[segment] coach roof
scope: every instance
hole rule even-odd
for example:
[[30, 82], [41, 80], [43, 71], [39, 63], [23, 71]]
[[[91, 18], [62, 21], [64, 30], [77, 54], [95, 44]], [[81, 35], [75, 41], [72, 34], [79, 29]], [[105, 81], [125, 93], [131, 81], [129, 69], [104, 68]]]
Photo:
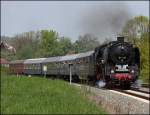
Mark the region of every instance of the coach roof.
[[40, 63], [44, 62], [42, 61], [46, 59], [47, 58], [37, 58], [33, 59], [26, 59], [24, 62], [24, 64], [29, 64]]
[[56, 56], [58, 57], [51, 57], [47, 58], [42, 62], [44, 63], [51, 62], [55, 62], [60, 60], [61, 56]]
[[78, 57], [77, 58], [87, 57], [92, 55], [94, 52], [95, 51], [90, 51], [83, 53], [79, 53]]
[[70, 61], [68, 60], [73, 60], [77, 58], [79, 54], [72, 54], [70, 55], [62, 56], [60, 59], [60, 61], [68, 61], [66, 60]]
[[25, 60], [14, 60], [9, 63], [11, 64], [15, 64], [20, 63], [24, 63]]

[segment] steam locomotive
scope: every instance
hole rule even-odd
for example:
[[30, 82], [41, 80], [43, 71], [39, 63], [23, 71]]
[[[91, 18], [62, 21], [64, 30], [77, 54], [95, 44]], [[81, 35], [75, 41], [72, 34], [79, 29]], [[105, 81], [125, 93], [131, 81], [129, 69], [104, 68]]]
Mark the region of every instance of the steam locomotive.
[[117, 84], [125, 88], [129, 88], [138, 78], [140, 71], [140, 53], [138, 48], [127, 42], [124, 42], [124, 37], [119, 37], [118, 36], [117, 41], [113, 41], [109, 43], [96, 48], [95, 50], [96, 64], [96, 70], [97, 80], [99, 80], [101, 79], [111, 86], [113, 84], [117, 85]]
[[116, 41], [113, 41], [95, 48], [95, 49], [96, 50], [83, 53], [74, 54], [70, 55], [53, 57], [45, 58], [27, 59], [25, 60], [16, 60], [11, 62], [9, 68], [10, 66], [10, 72], [13, 73], [17, 74], [36, 75], [42, 75], [46, 74], [46, 76], [50, 76], [49, 75], [65, 79], [68, 79], [70, 74], [70, 68], [71, 66], [72, 74], [72, 79], [76, 81], [81, 80], [86, 80], [90, 82], [97, 83], [99, 82], [97, 81], [103, 81], [106, 85], [107, 86], [117, 85], [122, 86], [128, 88], [130, 88], [131, 84], [135, 83], [135, 82], [138, 78], [140, 70], [140, 53], [138, 48], [133, 46], [133, 44], [126, 42], [124, 42], [124, 38], [122, 37], [118, 37]]

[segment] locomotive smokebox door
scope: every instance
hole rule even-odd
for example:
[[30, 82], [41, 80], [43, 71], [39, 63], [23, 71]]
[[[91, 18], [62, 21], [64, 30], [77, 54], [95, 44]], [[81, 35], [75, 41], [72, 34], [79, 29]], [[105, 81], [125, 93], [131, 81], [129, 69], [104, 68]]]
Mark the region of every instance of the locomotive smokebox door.
[[118, 37], [117, 36], [117, 41], [122, 42], [124, 42], [124, 37], [122, 36]]

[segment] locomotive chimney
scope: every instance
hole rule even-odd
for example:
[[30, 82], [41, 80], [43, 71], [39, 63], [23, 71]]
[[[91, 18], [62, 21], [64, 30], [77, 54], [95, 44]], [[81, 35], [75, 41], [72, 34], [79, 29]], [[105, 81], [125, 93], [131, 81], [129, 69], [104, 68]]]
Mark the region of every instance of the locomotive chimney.
[[122, 42], [124, 42], [124, 37], [123, 36], [119, 36], [118, 38], [117, 36], [117, 41]]

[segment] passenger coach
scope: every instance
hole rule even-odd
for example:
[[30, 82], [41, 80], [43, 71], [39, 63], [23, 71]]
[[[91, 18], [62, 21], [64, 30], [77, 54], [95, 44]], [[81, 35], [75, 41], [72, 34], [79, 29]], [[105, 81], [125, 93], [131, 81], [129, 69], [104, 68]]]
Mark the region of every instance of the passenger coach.
[[13, 60], [15, 61], [11, 61], [9, 64], [9, 67], [10, 73], [15, 74], [23, 74], [24, 72], [24, 60]]
[[36, 74], [34, 75], [42, 74], [42, 62], [45, 61], [43, 60], [47, 58], [37, 58], [35, 59], [28, 59], [24, 61], [24, 74], [29, 75]]

